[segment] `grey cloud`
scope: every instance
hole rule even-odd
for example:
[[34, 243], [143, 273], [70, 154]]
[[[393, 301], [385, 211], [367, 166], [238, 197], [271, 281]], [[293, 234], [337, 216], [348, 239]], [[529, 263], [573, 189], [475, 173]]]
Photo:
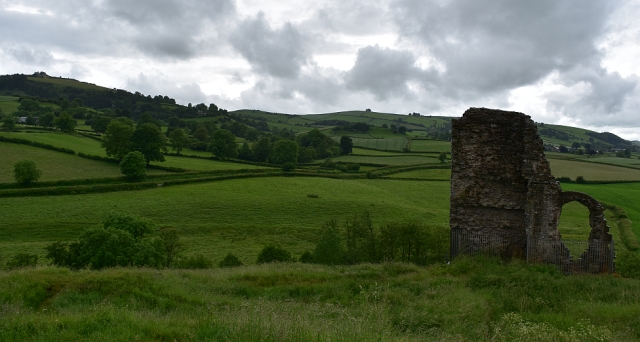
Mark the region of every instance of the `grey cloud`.
[[144, 73], [140, 73], [137, 77], [127, 79], [126, 89], [133, 91], [138, 91], [143, 94], [152, 96], [159, 95], [165, 95], [175, 99], [179, 103], [185, 104], [188, 103], [202, 103], [206, 101], [207, 97], [203, 92], [198, 84], [193, 83], [178, 85], [173, 82], [167, 77], [163, 75], [145, 75]]
[[372, 35], [382, 33], [389, 33], [392, 21], [390, 20], [387, 1], [381, 0], [362, 1], [358, 0], [334, 0], [326, 2], [306, 24], [326, 31], [343, 34], [356, 35]]
[[416, 60], [412, 52], [393, 50], [386, 48], [381, 48], [376, 45], [359, 49], [354, 67], [348, 72], [345, 78], [348, 89], [357, 90], [365, 90], [371, 92], [379, 99], [384, 100], [393, 95], [408, 96], [408, 91], [407, 82], [413, 79], [420, 77], [423, 71], [415, 66]]
[[585, 2], [578, 4], [571, 1], [544, 0], [538, 1], [519, 1], [503, 0], [495, 1], [455, 0], [443, 2], [412, 0], [398, 0], [396, 21], [403, 35], [421, 41], [433, 56], [447, 67], [442, 82], [446, 86], [462, 88], [483, 93], [505, 90], [535, 82], [553, 70], [565, 70], [598, 54], [595, 44], [596, 39], [601, 35], [607, 18], [613, 7], [612, 2]]
[[301, 32], [290, 23], [286, 23], [282, 28], [272, 29], [266, 21], [263, 13], [259, 13], [256, 18], [243, 21], [230, 36], [230, 42], [237, 51], [252, 65], [253, 69], [258, 72], [272, 76], [286, 78], [296, 78], [302, 66], [308, 62], [309, 56], [305, 42], [305, 38]]
[[10, 48], [6, 50], [6, 53], [11, 56], [17, 61], [23, 64], [32, 65], [43, 66], [48, 66], [52, 64], [55, 60], [52, 54], [48, 51], [37, 49], [32, 49], [24, 47], [20, 47], [18, 48]]

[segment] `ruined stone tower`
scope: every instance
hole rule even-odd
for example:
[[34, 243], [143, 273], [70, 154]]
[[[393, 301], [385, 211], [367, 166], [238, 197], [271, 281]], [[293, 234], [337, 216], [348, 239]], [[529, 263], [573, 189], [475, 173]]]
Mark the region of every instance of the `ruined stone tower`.
[[543, 143], [538, 135], [536, 126], [529, 116], [521, 113], [481, 108], [469, 108], [462, 117], [452, 122], [452, 154], [450, 216], [451, 229], [497, 236], [510, 245], [512, 256], [524, 258], [527, 250], [532, 251], [543, 261], [557, 263], [567, 262], [568, 254], [562, 243], [557, 227], [562, 207], [567, 202], [578, 201], [589, 208], [592, 231], [589, 240], [590, 244], [610, 241], [602, 206], [596, 200], [585, 194], [572, 192], [563, 192], [552, 174], [544, 153]]

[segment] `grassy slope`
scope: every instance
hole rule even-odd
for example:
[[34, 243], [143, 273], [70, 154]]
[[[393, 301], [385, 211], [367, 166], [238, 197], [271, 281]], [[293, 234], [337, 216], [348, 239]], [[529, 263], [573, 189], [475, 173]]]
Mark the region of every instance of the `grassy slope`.
[[[314, 246], [321, 224], [331, 218], [343, 219], [366, 210], [372, 211], [376, 225], [390, 221], [417, 220], [428, 224], [448, 226], [448, 182], [421, 182], [382, 180], [339, 180], [306, 178], [258, 178], [161, 188], [144, 191], [50, 197], [0, 198], [0, 248], [6, 256], [18, 252], [43, 253], [42, 246], [58, 239], [71, 240], [77, 237], [82, 229], [98, 223], [112, 210], [126, 210], [153, 219], [159, 226], [173, 226], [179, 229], [189, 247], [188, 253], [202, 253], [217, 260], [231, 251], [238, 254], [243, 262], [254, 262], [258, 250], [266, 243], [280, 243], [297, 255]], [[317, 194], [320, 198], [309, 198], [306, 194]]]
[[43, 77], [45, 78], [39, 77], [28, 77], [29, 80], [32, 81], [52, 84], [63, 87], [68, 87], [84, 89], [91, 90], [96, 90], [100, 91], [105, 90], [110, 90], [110, 89], [93, 84], [79, 81], [72, 79], [63, 78]]
[[582, 176], [587, 180], [640, 180], [640, 170], [636, 170], [632, 169], [609, 165], [554, 159], [549, 159], [550, 165], [552, 170], [552, 174], [556, 177], [560, 177], [565, 176], [575, 180], [577, 176]]
[[0, 272], [0, 292], [3, 303], [0, 337], [2, 341], [49, 340], [89, 341], [104, 340], [145, 340], [180, 341], [193, 340], [254, 341], [502, 341], [628, 341], [640, 339], [640, 281], [603, 276], [563, 276], [550, 267], [529, 266], [518, 263], [504, 265], [496, 262], [462, 259], [451, 265], [441, 265], [425, 268], [396, 264], [327, 267], [297, 264], [280, 264], [200, 271], [115, 269], [98, 272], [85, 271], [74, 273], [61, 269], [43, 268], [13, 272]]
[[448, 152], [451, 150], [451, 146], [450, 142], [446, 141], [434, 140], [411, 140], [411, 146], [410, 150], [416, 152], [440, 152], [444, 151]]
[[[112, 177], [122, 176], [119, 166], [115, 164], [87, 159], [72, 155], [24, 145], [0, 142], [0, 179], [0, 183], [14, 182], [13, 169], [13, 165], [18, 161], [27, 159], [35, 162], [38, 168], [42, 171], [42, 175], [39, 181], [51, 181], [73, 179]], [[157, 173], [161, 171], [150, 169], [147, 173]]]
[[4, 114], [9, 114], [13, 113], [17, 111], [19, 106], [20, 106], [20, 102], [18, 102], [19, 97], [9, 96], [0, 96], [0, 108]]
[[104, 149], [100, 146], [100, 142], [80, 135], [75, 135], [60, 133], [49, 132], [39, 133], [11, 132], [13, 133], [4, 132], [0, 132], [0, 135], [16, 138], [24, 139], [52, 145], [58, 147], [67, 148], [73, 150], [77, 153], [79, 152], [93, 155], [106, 156]]

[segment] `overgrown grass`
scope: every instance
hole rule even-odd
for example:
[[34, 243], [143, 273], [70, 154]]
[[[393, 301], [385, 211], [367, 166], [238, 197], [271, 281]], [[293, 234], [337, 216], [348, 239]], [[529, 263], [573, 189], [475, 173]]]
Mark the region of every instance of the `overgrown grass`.
[[459, 259], [451, 265], [439, 265], [426, 268], [397, 264], [327, 267], [298, 264], [279, 264], [199, 271], [129, 269], [71, 272], [63, 269], [43, 268], [0, 273], [0, 292], [3, 318], [0, 322], [0, 341], [41, 340], [214, 340], [237, 341], [420, 341], [428, 340], [565, 341], [640, 340], [640, 281], [603, 276], [563, 276], [551, 267], [525, 265], [520, 263], [504, 264], [496, 261]]

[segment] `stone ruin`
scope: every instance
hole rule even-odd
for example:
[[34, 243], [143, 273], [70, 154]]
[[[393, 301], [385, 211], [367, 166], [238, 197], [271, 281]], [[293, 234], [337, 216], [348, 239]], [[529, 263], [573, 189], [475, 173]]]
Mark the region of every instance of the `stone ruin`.
[[[508, 256], [557, 265], [567, 272], [577, 271], [595, 273], [611, 271], [613, 267], [613, 259], [609, 250], [611, 240], [601, 204], [589, 195], [577, 192], [563, 192], [559, 184], [552, 175], [537, 128], [529, 116], [521, 113], [482, 108], [469, 108], [460, 119], [454, 119], [452, 123], [450, 216], [450, 226], [453, 232], [473, 233], [467, 243], [470, 250], [482, 248], [482, 237], [497, 237]], [[563, 243], [557, 227], [563, 204], [577, 200], [589, 209], [591, 231], [588, 241], [588, 248], [578, 259], [572, 258]]]

